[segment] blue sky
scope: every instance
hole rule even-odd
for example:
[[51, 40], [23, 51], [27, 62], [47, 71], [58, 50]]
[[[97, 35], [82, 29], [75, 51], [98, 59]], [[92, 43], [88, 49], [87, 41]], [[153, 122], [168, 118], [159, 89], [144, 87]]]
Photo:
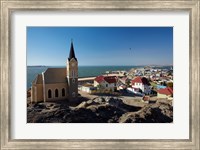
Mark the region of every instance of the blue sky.
[[67, 57], [68, 59], [69, 54], [71, 39], [73, 39], [75, 54], [78, 60], [80, 66], [86, 65], [92, 66], [99, 65], [103, 66], [122, 65], [173, 65], [173, 27], [27, 27], [27, 65], [35, 65], [58, 66], [62, 66], [66, 65]]

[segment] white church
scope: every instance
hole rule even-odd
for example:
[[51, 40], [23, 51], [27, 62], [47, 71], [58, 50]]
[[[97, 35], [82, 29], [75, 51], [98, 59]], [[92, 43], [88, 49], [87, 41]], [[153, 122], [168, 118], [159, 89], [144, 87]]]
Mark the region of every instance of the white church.
[[31, 90], [31, 102], [43, 102], [61, 100], [66, 100], [73, 101], [77, 99], [78, 93], [78, 61], [75, 55], [73, 43], [72, 41], [71, 44], [69, 56], [66, 62], [66, 68], [49, 68], [41, 74], [38, 74], [34, 80], [33, 79]]

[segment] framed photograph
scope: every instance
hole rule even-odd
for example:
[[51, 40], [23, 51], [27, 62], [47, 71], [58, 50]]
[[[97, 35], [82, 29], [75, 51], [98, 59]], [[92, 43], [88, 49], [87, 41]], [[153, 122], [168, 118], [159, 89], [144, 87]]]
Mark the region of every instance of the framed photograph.
[[1, 149], [200, 149], [199, 98], [200, 91], [199, 70], [200, 59], [199, 42], [200, 11], [199, 0], [193, 1], [61, 1], [23, 1], [19, 0], [9, 1], [1, 1], [1, 77], [0, 81], [1, 87]]

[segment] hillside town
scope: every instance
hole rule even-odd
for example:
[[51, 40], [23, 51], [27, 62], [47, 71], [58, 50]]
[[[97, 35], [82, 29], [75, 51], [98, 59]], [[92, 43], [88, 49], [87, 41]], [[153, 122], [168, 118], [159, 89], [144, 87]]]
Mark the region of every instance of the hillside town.
[[78, 75], [78, 60], [75, 55], [73, 43], [71, 40], [69, 55], [67, 59], [67, 63], [65, 68], [47, 68], [44, 72], [37, 74], [35, 78], [32, 82], [32, 86], [27, 92], [27, 122], [30, 123], [169, 123], [173, 122], [173, 68], [167, 69], [165, 67], [161, 67], [150, 66], [134, 68], [128, 71], [121, 70], [117, 71], [106, 71], [101, 75], [93, 77], [88, 77], [80, 78]]
[[173, 68], [168, 69], [164, 69], [157, 67], [145, 66], [147, 67], [139, 68], [134, 68], [129, 71], [107, 71], [103, 74], [99, 76], [95, 77], [83, 78], [79, 78], [78, 82], [79, 84], [78, 86], [79, 92], [86, 93], [89, 95], [108, 95], [123, 96], [129, 95], [129, 96], [137, 98], [146, 103], [152, 102], [156, 102], [157, 100], [164, 99], [171, 101], [173, 100]]

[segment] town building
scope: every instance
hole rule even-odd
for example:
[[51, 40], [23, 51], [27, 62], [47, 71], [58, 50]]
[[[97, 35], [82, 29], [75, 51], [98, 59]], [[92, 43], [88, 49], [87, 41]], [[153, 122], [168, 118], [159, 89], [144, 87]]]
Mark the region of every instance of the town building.
[[78, 61], [75, 55], [73, 43], [72, 41], [71, 44], [69, 56], [67, 60], [66, 68], [49, 68], [41, 74], [38, 74], [32, 83], [31, 92], [31, 102], [44, 102], [49, 101], [64, 100], [68, 100], [73, 101], [77, 99], [78, 93]]
[[84, 83], [86, 84], [80, 85], [78, 87], [79, 90], [87, 93], [92, 94], [95, 92], [96, 92], [97, 88], [98, 87], [94, 87], [93, 84], [88, 83]]
[[173, 89], [169, 87], [166, 88], [157, 90], [157, 97], [160, 98], [168, 98], [168, 99], [173, 97]]
[[114, 91], [117, 90], [117, 77], [115, 76], [97, 76], [94, 80], [94, 87], [97, 87], [101, 89]]
[[150, 94], [151, 93], [151, 89], [150, 84], [147, 78], [138, 76], [139, 77], [136, 77], [131, 81], [132, 87], [137, 89], [138, 88], [145, 94]]

